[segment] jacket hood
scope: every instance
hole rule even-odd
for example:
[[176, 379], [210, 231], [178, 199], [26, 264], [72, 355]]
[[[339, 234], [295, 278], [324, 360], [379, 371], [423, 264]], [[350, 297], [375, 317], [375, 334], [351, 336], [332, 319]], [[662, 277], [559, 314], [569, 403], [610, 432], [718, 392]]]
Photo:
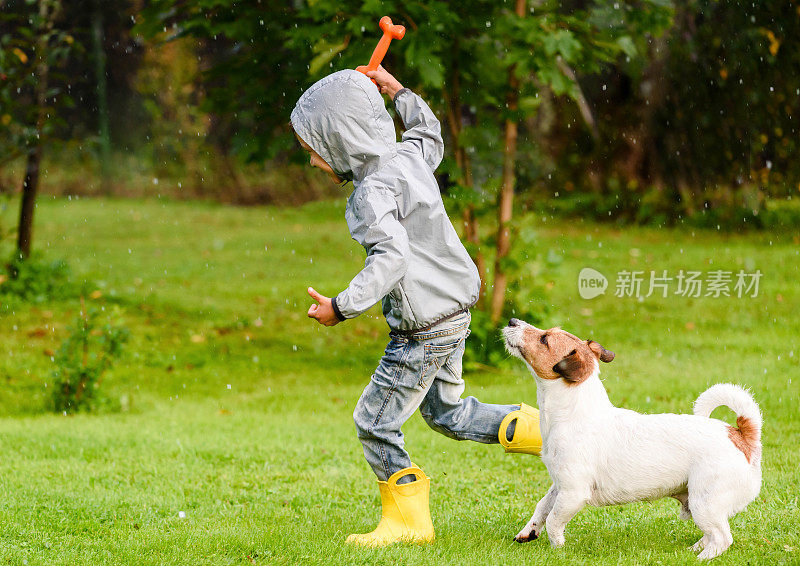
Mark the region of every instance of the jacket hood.
[[358, 182], [379, 169], [396, 155], [396, 138], [394, 124], [384, 105], [383, 100], [378, 90], [368, 77], [354, 70], [342, 70], [321, 79], [303, 93], [291, 114], [291, 123], [296, 133], [327, 162], [341, 178]]

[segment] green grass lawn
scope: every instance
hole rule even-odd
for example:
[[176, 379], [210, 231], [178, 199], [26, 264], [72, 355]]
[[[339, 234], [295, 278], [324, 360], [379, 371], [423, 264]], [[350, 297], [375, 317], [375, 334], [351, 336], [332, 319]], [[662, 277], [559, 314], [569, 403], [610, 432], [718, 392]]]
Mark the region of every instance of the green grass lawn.
[[[66, 258], [76, 273], [92, 279], [103, 296], [90, 301], [106, 307], [121, 306], [131, 337], [124, 356], [106, 377], [101, 391], [124, 411], [65, 417], [48, 412], [53, 354], [78, 311], [78, 300], [0, 309], [0, 384], [0, 564], [575, 564], [694, 564], [697, 560], [688, 547], [702, 535], [693, 523], [678, 521], [678, 504], [671, 500], [583, 510], [568, 526], [566, 548], [551, 550], [546, 538], [522, 546], [511, 541], [549, 485], [546, 470], [536, 457], [503, 454], [499, 447], [452, 441], [429, 430], [417, 414], [404, 428], [409, 452], [432, 478], [431, 511], [437, 531], [436, 543], [364, 550], [344, 546], [346, 534], [371, 530], [380, 515], [377, 488], [355, 435], [351, 412], [385, 345], [387, 330], [377, 311], [328, 329], [306, 318], [308, 284], [329, 296], [341, 290], [363, 264], [363, 250], [348, 238], [341, 201], [316, 203], [297, 209], [223, 207], [211, 204], [42, 198], [38, 207], [35, 245], [47, 258]], [[690, 412], [693, 400], [710, 384], [725, 380], [750, 386], [764, 413], [764, 485], [758, 500], [731, 521], [734, 544], [717, 564], [800, 564], [800, 415], [800, 287], [800, 243], [795, 234], [763, 233], [732, 235], [683, 229], [632, 229], [540, 217], [536, 251], [562, 257], [560, 265], [544, 275], [550, 323], [599, 341], [618, 355], [602, 374], [613, 403], [644, 412]], [[614, 297], [615, 273], [624, 270], [659, 271], [759, 270], [763, 273], [757, 298]], [[467, 374], [468, 392], [488, 402], [535, 402], [535, 384], [522, 365], [512, 360], [506, 369]], [[577, 273], [589, 265], [610, 278], [607, 294], [590, 301], [578, 298]]]

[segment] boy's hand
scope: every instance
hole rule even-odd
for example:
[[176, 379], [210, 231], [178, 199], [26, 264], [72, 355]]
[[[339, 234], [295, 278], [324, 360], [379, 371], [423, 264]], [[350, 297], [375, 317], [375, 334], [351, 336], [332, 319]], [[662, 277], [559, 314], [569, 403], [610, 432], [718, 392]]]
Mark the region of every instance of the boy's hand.
[[308, 317], [315, 319], [321, 324], [328, 326], [333, 326], [341, 322], [332, 308], [331, 299], [320, 294], [311, 287], [308, 287], [308, 293], [318, 304], [311, 305], [308, 311]]
[[367, 76], [374, 80], [378, 84], [381, 93], [386, 94], [392, 99], [403, 87], [392, 75], [381, 66], [379, 66], [377, 70], [366, 72]]

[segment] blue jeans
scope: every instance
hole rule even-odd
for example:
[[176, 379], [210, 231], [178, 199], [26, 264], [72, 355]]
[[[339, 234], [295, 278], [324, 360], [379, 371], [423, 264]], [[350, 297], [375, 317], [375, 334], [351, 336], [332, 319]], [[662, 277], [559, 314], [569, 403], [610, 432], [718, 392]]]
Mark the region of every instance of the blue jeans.
[[457, 440], [470, 440], [483, 443], [498, 443], [498, 431], [503, 418], [511, 411], [518, 409], [518, 405], [497, 405], [481, 403], [474, 397], [460, 398], [466, 388], [462, 376], [462, 360], [471, 317], [468, 311], [424, 331], [409, 335], [392, 334], [391, 339], [378, 366], [356, 405], [354, 416], [358, 437], [363, 446], [365, 457], [380, 481], [385, 481], [394, 473], [411, 465], [410, 457], [404, 449], [404, 439], [401, 427], [419, 407], [422, 417], [431, 428], [444, 435]]

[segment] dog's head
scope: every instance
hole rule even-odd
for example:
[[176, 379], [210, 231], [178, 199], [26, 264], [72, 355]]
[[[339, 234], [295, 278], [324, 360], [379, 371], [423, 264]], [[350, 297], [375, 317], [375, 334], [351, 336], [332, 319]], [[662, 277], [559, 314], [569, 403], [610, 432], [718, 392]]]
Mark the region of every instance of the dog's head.
[[598, 361], [611, 362], [616, 355], [593, 340], [583, 340], [557, 327], [546, 330], [539, 329], [518, 319], [512, 318], [503, 333], [507, 350], [527, 363], [540, 378], [546, 380], [562, 380], [568, 385], [576, 385], [581, 383], [592, 375], [598, 365]]

